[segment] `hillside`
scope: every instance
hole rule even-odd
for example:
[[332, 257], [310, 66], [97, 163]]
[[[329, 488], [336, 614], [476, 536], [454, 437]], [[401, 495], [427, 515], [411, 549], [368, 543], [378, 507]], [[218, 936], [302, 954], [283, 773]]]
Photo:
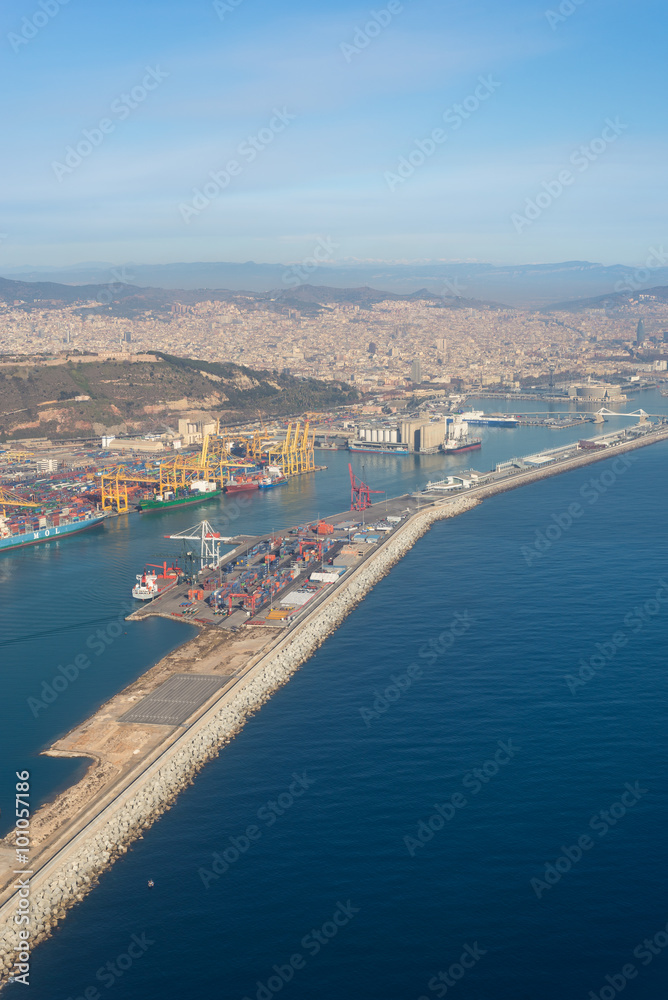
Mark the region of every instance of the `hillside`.
[[556, 311], [570, 311], [575, 312], [592, 309], [612, 309], [631, 305], [635, 306], [645, 304], [652, 300], [662, 303], [668, 302], [668, 286], [658, 286], [631, 292], [627, 291], [619, 292], [614, 292], [596, 297], [557, 303], [545, 308], [541, 312]]
[[211, 363], [156, 353], [154, 361], [123, 361], [71, 360], [65, 363], [37, 363], [30, 365], [11, 365], [0, 367], [0, 434], [4, 438], [37, 436], [74, 437], [106, 432], [144, 432], [176, 424], [178, 417], [192, 410], [204, 410], [221, 416], [227, 424], [258, 416], [279, 416], [342, 405], [357, 399], [357, 393], [345, 383], [296, 378], [288, 375], [254, 370], [232, 364]]
[[338, 288], [305, 284], [292, 288], [278, 288], [265, 292], [232, 291], [224, 288], [179, 289], [155, 287], [141, 287], [121, 281], [105, 284], [68, 285], [45, 281], [29, 281], [0, 278], [0, 302], [18, 305], [24, 311], [56, 309], [66, 306], [81, 306], [75, 311], [81, 316], [99, 315], [116, 316], [130, 319], [146, 313], [161, 315], [169, 313], [173, 304], [190, 305], [208, 301], [233, 303], [241, 310], [268, 309], [275, 312], [294, 310], [305, 315], [315, 315], [333, 304], [350, 303], [363, 309], [384, 301], [408, 301], [425, 300], [446, 308], [476, 307], [480, 308], [497, 307], [494, 303], [485, 303], [455, 295], [434, 293], [425, 288], [409, 293], [394, 293], [368, 287]]

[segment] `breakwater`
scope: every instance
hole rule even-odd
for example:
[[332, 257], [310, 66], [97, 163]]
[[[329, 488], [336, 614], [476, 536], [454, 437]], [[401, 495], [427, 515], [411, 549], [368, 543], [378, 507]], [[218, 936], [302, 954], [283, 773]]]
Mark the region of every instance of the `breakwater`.
[[[363, 561], [304, 621], [278, 640], [261, 658], [247, 667], [234, 684], [199, 718], [151, 764], [117, 790], [114, 799], [84, 826], [81, 817], [72, 819], [70, 840], [48, 859], [34, 858], [38, 866], [30, 881], [28, 902], [30, 948], [46, 938], [74, 904], [89, 892], [102, 872], [127, 850], [129, 845], [157, 820], [206, 763], [241, 729], [247, 718], [295, 673], [384, 575], [393, 567], [435, 521], [464, 513], [487, 497], [588, 465], [611, 459], [624, 453], [668, 439], [668, 430], [663, 428], [637, 440], [621, 443], [606, 451], [581, 453], [571, 459], [537, 469], [516, 471], [503, 480], [478, 487], [459, 497], [435, 501], [410, 517]], [[19, 926], [13, 922], [21, 902], [17, 892], [0, 907], [0, 920], [4, 929], [0, 957], [0, 987], [10, 974], [19, 937]]]
[[[31, 877], [29, 887], [29, 943], [31, 948], [46, 938], [71, 908], [93, 888], [99, 875], [110, 865], [168, 809], [181, 790], [191, 783], [199, 770], [240, 730], [249, 716], [263, 705], [307, 660], [380, 579], [384, 577], [436, 520], [457, 516], [481, 502], [471, 497], [460, 497], [442, 506], [428, 508], [410, 518], [337, 587], [314, 613], [244, 673], [222, 697], [152, 764], [116, 795], [113, 801], [82, 829]], [[0, 909], [0, 919], [4, 928], [0, 958], [0, 985], [11, 975], [21, 927], [14, 921], [21, 901], [17, 891]]]

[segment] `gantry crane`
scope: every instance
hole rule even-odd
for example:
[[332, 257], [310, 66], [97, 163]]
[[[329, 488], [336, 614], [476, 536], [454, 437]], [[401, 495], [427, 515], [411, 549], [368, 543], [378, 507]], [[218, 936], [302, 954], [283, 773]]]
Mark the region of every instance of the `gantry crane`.
[[289, 422], [285, 438], [281, 446], [270, 450], [268, 454], [269, 464], [281, 465], [284, 476], [293, 476], [315, 470], [314, 443], [314, 434], [310, 434], [310, 427], [307, 421], [302, 432], [300, 421], [295, 424]]
[[38, 509], [41, 505], [30, 501], [0, 486], [0, 507], [4, 516], [6, 507], [15, 507], [33, 509]]
[[115, 510], [120, 513], [127, 512], [129, 508], [128, 497], [128, 484], [147, 485], [159, 488], [159, 479], [155, 476], [136, 476], [124, 472], [122, 467], [117, 467], [106, 472], [101, 475], [101, 506], [106, 513]]
[[356, 477], [351, 466], [349, 462], [349, 469], [351, 485], [351, 511], [364, 511], [373, 505], [370, 496], [371, 493], [378, 494], [386, 492], [379, 490], [373, 490], [367, 485]]

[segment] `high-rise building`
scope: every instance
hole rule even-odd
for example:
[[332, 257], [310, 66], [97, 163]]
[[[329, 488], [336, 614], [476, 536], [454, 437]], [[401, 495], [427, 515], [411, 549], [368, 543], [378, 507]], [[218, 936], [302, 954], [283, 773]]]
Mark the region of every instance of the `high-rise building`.
[[436, 349], [442, 354], [445, 354], [447, 351], [447, 339], [443, 338], [437, 338], [435, 342]]
[[646, 336], [644, 322], [642, 318], [638, 322], [637, 326], [636, 341], [637, 344], [640, 344], [644, 342]]
[[411, 369], [411, 381], [416, 384], [420, 384], [422, 381], [422, 365], [420, 359], [416, 359], [412, 362]]

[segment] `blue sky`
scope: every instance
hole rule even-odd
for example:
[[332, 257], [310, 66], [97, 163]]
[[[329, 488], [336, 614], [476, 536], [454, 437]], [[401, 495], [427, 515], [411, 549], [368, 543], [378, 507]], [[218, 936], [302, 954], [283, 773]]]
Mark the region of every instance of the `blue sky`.
[[[376, 4], [251, 0], [184, 0], [8, 0], [0, 13], [3, 142], [0, 266], [68, 264], [79, 262], [296, 261], [311, 254], [319, 238], [336, 245], [329, 259], [547, 261], [580, 259], [637, 264], [655, 247], [668, 244], [666, 197], [665, 5], [656, 0], [560, 0], [556, 3], [539, 0], [393, 0]], [[223, 190], [219, 172], [236, 163]], [[467, 117], [451, 109], [467, 101]], [[576, 150], [588, 149], [587, 170]], [[428, 141], [435, 128], [440, 142]]]

